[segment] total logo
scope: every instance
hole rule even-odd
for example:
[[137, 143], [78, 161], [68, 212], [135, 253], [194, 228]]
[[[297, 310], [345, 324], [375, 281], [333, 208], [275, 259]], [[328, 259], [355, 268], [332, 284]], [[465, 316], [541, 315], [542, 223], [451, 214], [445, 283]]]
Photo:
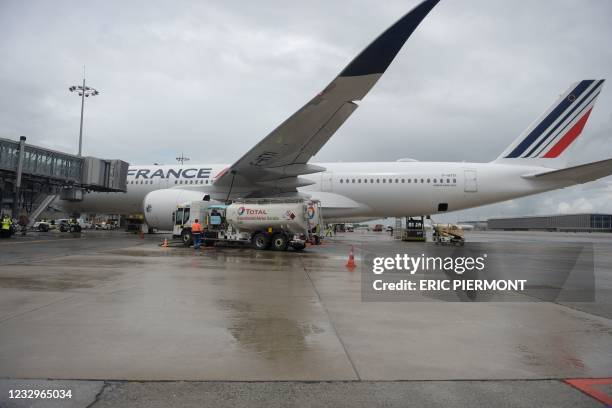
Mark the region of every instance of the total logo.
[[262, 209], [251, 209], [244, 207], [239, 207], [238, 211], [238, 215], [241, 216], [246, 214], [247, 215], [267, 215], [267, 211]]
[[307, 214], [309, 219], [313, 219], [315, 215], [315, 208], [313, 206], [309, 206], [307, 210]]

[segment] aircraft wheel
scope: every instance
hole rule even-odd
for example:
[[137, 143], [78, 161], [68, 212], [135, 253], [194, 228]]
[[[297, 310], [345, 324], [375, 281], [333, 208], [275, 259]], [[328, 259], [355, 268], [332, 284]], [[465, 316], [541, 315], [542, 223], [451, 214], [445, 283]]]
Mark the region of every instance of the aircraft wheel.
[[253, 246], [257, 249], [259, 250], [263, 250], [268, 248], [269, 242], [269, 237], [267, 234], [261, 233], [257, 233], [252, 239]]
[[277, 251], [284, 251], [287, 249], [288, 241], [286, 235], [281, 233], [280, 233], [273, 235], [272, 242], [272, 249], [276, 250]]

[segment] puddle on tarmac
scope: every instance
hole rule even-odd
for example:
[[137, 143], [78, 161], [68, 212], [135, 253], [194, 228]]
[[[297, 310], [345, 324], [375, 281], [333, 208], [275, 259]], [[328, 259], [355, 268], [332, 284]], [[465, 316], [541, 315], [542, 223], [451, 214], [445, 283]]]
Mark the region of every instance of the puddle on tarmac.
[[309, 349], [309, 336], [324, 333], [323, 329], [312, 323], [300, 322], [286, 317], [278, 306], [254, 305], [248, 302], [228, 300], [222, 300], [218, 302], [219, 308], [227, 313], [229, 322], [228, 329], [232, 336], [242, 348], [252, 351], [269, 360], [286, 359], [288, 353], [297, 357]]

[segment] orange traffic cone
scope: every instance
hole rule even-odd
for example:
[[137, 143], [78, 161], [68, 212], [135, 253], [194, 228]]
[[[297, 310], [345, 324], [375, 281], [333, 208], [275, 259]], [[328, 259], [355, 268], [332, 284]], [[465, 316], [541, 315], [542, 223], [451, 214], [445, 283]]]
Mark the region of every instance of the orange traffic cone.
[[354, 249], [352, 245], [351, 247], [346, 267], [351, 270], [355, 268], [356, 266], [355, 260], [354, 257]]
[[163, 243], [162, 247], [167, 248], [168, 246], [168, 242], [167, 238], [165, 238]]

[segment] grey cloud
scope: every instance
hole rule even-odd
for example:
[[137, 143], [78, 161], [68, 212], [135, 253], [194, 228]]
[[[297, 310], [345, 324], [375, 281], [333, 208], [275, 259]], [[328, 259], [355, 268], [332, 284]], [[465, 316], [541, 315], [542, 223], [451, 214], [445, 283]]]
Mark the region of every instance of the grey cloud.
[[[183, 151], [195, 162], [232, 162], [325, 86], [372, 39], [415, 4], [416, 0], [308, 2], [265, 1], [257, 2], [155, 1], [117, 2], [38, 1], [24, 2], [7, 0], [0, 3], [0, 51], [4, 62], [0, 67], [0, 136], [14, 138], [25, 134], [30, 142], [74, 152], [78, 135], [79, 100], [66, 89], [80, 80], [83, 64], [87, 65], [87, 82], [101, 91], [101, 95], [86, 102], [84, 153], [106, 157], [119, 157], [134, 163], [171, 162]], [[380, 161], [411, 157], [421, 160], [491, 161], [572, 82], [586, 78], [612, 78], [611, 18], [612, 2], [597, 0], [542, 0], [534, 2], [471, 0], [442, 0], [405, 46], [375, 89], [360, 104], [360, 108], [316, 157], [315, 161]], [[477, 210], [474, 214], [557, 212], [567, 208], [586, 194], [596, 210], [609, 211], [610, 191], [591, 189], [586, 193], [579, 187]], [[612, 157], [609, 140], [612, 135], [612, 90], [607, 83], [583, 136], [573, 148], [574, 163]]]

